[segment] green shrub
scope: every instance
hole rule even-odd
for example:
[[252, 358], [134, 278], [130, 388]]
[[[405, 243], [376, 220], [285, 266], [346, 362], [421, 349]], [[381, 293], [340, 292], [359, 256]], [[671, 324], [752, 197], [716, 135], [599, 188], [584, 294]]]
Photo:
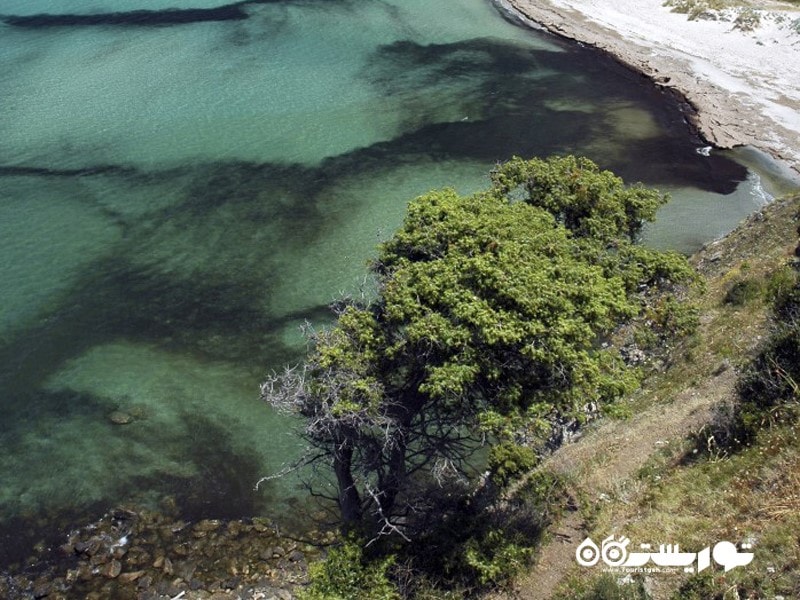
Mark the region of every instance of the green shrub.
[[561, 478], [548, 473], [536, 472], [529, 476], [501, 501], [490, 486], [470, 498], [457, 498], [440, 489], [440, 498], [434, 499], [440, 509], [437, 518], [431, 521], [426, 533], [404, 547], [398, 554], [398, 561], [407, 572], [401, 579], [412, 582], [413, 594], [406, 594], [407, 585], [401, 584], [404, 594], [417, 599], [416, 583], [426, 581], [424, 588], [426, 598], [440, 597], [431, 594], [431, 589], [436, 589], [441, 597], [458, 590], [484, 591], [504, 587], [516, 575], [529, 564], [534, 550], [540, 542], [543, 530], [554, 514], [567, 504], [566, 487]]
[[530, 471], [538, 461], [536, 454], [532, 448], [515, 444], [510, 442], [503, 442], [492, 447], [489, 453], [489, 468], [493, 482], [500, 487], [504, 487], [521, 474]]
[[724, 299], [724, 303], [739, 307], [744, 306], [764, 296], [764, 285], [761, 280], [752, 278], [736, 281], [728, 290]]
[[517, 542], [508, 539], [505, 532], [499, 529], [490, 531], [481, 539], [473, 538], [466, 543], [464, 553], [464, 560], [467, 566], [474, 571], [478, 583], [483, 586], [490, 585], [500, 585], [509, 580], [529, 564], [532, 555], [533, 549], [523, 541]]
[[299, 600], [399, 600], [400, 597], [394, 585], [389, 580], [387, 573], [394, 561], [392, 556], [373, 561], [367, 560], [364, 556], [361, 543], [352, 539], [344, 542], [341, 546], [331, 549], [325, 560], [309, 565], [310, 585], [298, 594]]
[[767, 279], [766, 290], [767, 299], [775, 305], [785, 302], [792, 292], [798, 281], [797, 272], [792, 268], [788, 266], [784, 266], [771, 274]]
[[695, 331], [699, 323], [699, 308], [691, 302], [683, 301], [669, 294], [658, 300], [649, 315], [654, 329], [660, 336], [662, 340], [678, 339], [689, 335]]
[[538, 470], [527, 478], [502, 510], [493, 512], [493, 523], [486, 523], [486, 515], [476, 515], [475, 528], [458, 553], [461, 573], [468, 576], [464, 583], [470, 585], [478, 584], [483, 587], [502, 587], [530, 563], [534, 549], [540, 537], [541, 527], [551, 514], [559, 512], [567, 501], [564, 482], [558, 475]]

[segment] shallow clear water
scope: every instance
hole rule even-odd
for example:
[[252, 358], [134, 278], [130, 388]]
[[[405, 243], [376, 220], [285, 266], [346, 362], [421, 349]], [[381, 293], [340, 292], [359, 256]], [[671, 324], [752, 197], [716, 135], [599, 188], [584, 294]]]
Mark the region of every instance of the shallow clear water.
[[[464, 192], [482, 187], [491, 164], [511, 156], [579, 152], [631, 179], [640, 179], [674, 194], [659, 223], [646, 231], [649, 243], [688, 251], [726, 231], [765, 200], [756, 176], [724, 154], [702, 157], [678, 106], [605, 58], [509, 24], [484, 0], [254, 1], [231, 4], [212, 0], [181, 2], [179, 11], [170, 0], [0, 1], [0, 256], [0, 404], [3, 414], [0, 451], [0, 546], [7, 548], [19, 524], [44, 528], [126, 501], [156, 504], [171, 495], [188, 516], [235, 516], [259, 513], [287, 519], [296, 480], [278, 480], [254, 492], [254, 483], [296, 456], [301, 443], [291, 433], [292, 423], [258, 403], [258, 385], [265, 373], [301, 356], [300, 324], [327, 321], [326, 305], [341, 292], [356, 288], [374, 246], [399, 224], [408, 198], [448, 184]], [[115, 424], [110, 418], [118, 410], [135, 418], [130, 424]]]

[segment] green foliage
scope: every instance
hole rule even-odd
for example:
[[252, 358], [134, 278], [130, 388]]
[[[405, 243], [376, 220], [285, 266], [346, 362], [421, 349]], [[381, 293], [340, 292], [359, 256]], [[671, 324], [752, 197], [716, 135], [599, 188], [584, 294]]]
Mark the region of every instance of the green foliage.
[[532, 448], [518, 445], [508, 441], [504, 441], [490, 449], [489, 456], [489, 468], [493, 482], [500, 487], [504, 487], [521, 474], [530, 471], [538, 463], [538, 457]]
[[517, 492], [517, 497], [528, 506], [532, 507], [544, 514], [555, 512], [554, 506], [561, 508], [568, 499], [567, 490], [567, 485], [563, 477], [544, 470], [538, 470], [534, 473], [530, 474]]
[[649, 306], [659, 303], [657, 325], [663, 337], [684, 331], [692, 320], [670, 295], [695, 277], [684, 257], [643, 248], [632, 243], [643, 225], [667, 199], [653, 190], [625, 186], [621, 179], [584, 158], [567, 157], [526, 161], [516, 158], [492, 172], [493, 188], [466, 198], [449, 189], [429, 193], [411, 202], [401, 229], [381, 247], [372, 268], [378, 287], [374, 301], [345, 304], [334, 328], [317, 334], [303, 372], [291, 371], [264, 388], [273, 405], [300, 413], [308, 419], [307, 438], [333, 459], [344, 520], [357, 520], [368, 512], [386, 526], [398, 497], [419, 492], [433, 478], [464, 476], [470, 454], [487, 434], [500, 443], [525, 441], [526, 450], [503, 446], [491, 454], [496, 475], [503, 481], [532, 463], [533, 450], [541, 450], [555, 422], [584, 418], [583, 405], [592, 401], [602, 409], [636, 388], [638, 374], [625, 366], [617, 349], [607, 342], [621, 325], [643, 317]]
[[399, 600], [399, 595], [396, 588], [388, 578], [388, 571], [394, 562], [392, 557], [369, 561], [364, 557], [361, 543], [354, 539], [348, 539], [341, 546], [331, 549], [324, 560], [311, 564], [309, 568], [310, 585], [298, 593], [298, 600]]
[[661, 340], [688, 336], [695, 331], [699, 323], [699, 310], [695, 305], [679, 301], [674, 295], [668, 294], [656, 300], [651, 308], [649, 315], [652, 329], [658, 334]]
[[783, 302], [789, 297], [798, 280], [797, 272], [792, 268], [788, 266], [784, 266], [771, 273], [767, 280], [766, 287], [766, 294], [767, 300], [775, 304]]
[[464, 555], [465, 562], [476, 574], [478, 583], [484, 586], [491, 584], [496, 585], [503, 583], [522, 570], [530, 561], [532, 554], [532, 547], [523, 543], [515, 543], [508, 540], [502, 530], [491, 530], [482, 540], [470, 539], [465, 546]]
[[634, 238], [639, 232], [644, 222], [654, 220], [657, 209], [668, 200], [656, 191], [639, 186], [626, 187], [621, 179], [609, 171], [603, 171], [589, 159], [568, 156], [563, 158], [544, 160], [540, 159], [526, 160], [516, 157], [492, 171], [492, 181], [497, 191], [506, 196], [523, 188], [525, 192], [524, 200], [529, 204], [546, 210], [575, 235], [601, 240], [616, 240], [623, 237]]
[[744, 306], [762, 298], [765, 292], [763, 282], [756, 278], [749, 278], [736, 281], [728, 290], [724, 299], [724, 303], [739, 307]]
[[436, 587], [441, 591], [470, 589], [475, 591], [502, 587], [530, 563], [534, 549], [539, 543], [543, 529], [551, 520], [553, 513], [567, 502], [566, 487], [561, 479], [549, 473], [537, 472], [518, 487], [513, 494], [487, 511], [480, 496], [465, 500], [449, 496], [438, 503], [439, 513], [426, 532], [406, 548], [406, 555], [414, 570], [414, 578], [436, 583]]
[[777, 306], [791, 296], [793, 290], [798, 281], [797, 271], [788, 266], [784, 266], [771, 273], [765, 278], [754, 277], [736, 280], [728, 290], [724, 299], [724, 303], [739, 307], [764, 299]]

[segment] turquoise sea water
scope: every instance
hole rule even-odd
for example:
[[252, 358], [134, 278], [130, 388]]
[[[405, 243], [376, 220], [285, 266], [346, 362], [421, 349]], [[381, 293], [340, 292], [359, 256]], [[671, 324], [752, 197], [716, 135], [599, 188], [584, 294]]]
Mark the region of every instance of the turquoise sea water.
[[[679, 106], [607, 59], [506, 22], [486, 0], [306, 0], [302, 1], [126, 0], [0, 0], [0, 409], [0, 566], [21, 529], [44, 532], [122, 502], [157, 504], [170, 496], [188, 517], [267, 514], [281, 521], [294, 511], [290, 496], [303, 497], [294, 480], [278, 480], [254, 491], [255, 481], [278, 470], [300, 450], [290, 422], [258, 403], [258, 386], [266, 373], [301, 357], [300, 324], [326, 322], [328, 302], [358, 285], [373, 247], [399, 224], [408, 198], [448, 184], [464, 192], [482, 187], [491, 164], [515, 154], [583, 153], [632, 180], [640, 179], [674, 194], [661, 222], [646, 232], [650, 244], [689, 250], [725, 232], [767, 199], [757, 176], [727, 155], [701, 156]], [[113, 423], [115, 410], [135, 417], [130, 424]]]

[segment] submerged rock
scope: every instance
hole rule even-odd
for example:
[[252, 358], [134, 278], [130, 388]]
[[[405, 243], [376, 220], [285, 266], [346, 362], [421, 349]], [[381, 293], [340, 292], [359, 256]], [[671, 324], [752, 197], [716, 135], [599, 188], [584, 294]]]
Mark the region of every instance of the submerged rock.
[[101, 573], [104, 576], [111, 579], [116, 578], [120, 575], [122, 570], [122, 566], [120, 562], [116, 560], [112, 560], [112, 561], [108, 563], [102, 568]]
[[108, 419], [114, 424], [120, 425], [124, 425], [132, 423], [135, 419], [132, 415], [126, 412], [120, 410], [116, 410], [108, 415]]

